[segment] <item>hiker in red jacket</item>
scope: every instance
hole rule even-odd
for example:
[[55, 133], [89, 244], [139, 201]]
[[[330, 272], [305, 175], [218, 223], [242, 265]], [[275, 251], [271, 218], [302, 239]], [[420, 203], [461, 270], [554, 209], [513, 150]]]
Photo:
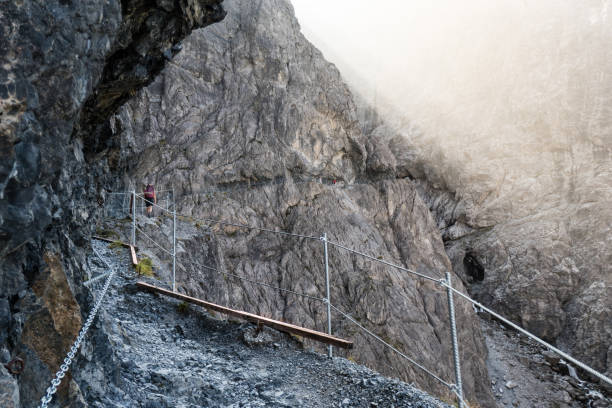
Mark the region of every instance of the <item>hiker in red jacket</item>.
[[148, 217], [152, 217], [153, 203], [157, 204], [157, 200], [155, 190], [152, 184], [148, 183], [143, 191], [143, 193], [145, 200], [145, 204], [147, 209], [147, 213]]

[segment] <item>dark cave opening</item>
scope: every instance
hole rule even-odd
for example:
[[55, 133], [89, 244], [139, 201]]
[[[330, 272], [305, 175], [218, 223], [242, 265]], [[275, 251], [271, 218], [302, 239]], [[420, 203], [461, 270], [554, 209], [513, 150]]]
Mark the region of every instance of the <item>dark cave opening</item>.
[[473, 280], [479, 282], [484, 280], [485, 269], [473, 253], [468, 251], [465, 255], [463, 259], [463, 264], [465, 269], [468, 276], [472, 277]]

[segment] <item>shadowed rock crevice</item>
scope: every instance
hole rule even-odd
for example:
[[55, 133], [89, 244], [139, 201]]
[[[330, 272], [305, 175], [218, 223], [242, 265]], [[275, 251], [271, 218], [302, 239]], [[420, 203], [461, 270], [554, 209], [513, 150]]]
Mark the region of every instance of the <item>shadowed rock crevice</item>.
[[483, 281], [485, 276], [485, 272], [484, 268], [471, 251], [466, 253], [463, 259], [463, 264], [465, 268], [467, 275], [471, 277], [474, 281], [479, 282]]
[[117, 35], [118, 40], [114, 50], [107, 56], [105, 66], [99, 83], [85, 103], [74, 135], [83, 139], [86, 153], [90, 157], [106, 147], [106, 143], [114, 134], [107, 120], [117, 109], [133, 96], [138, 90], [152, 81], [169, 61], [182, 49], [178, 42], [195, 28], [223, 20], [225, 13], [218, 0], [180, 1], [158, 1], [156, 7], [149, 0], [122, 0], [122, 25]]

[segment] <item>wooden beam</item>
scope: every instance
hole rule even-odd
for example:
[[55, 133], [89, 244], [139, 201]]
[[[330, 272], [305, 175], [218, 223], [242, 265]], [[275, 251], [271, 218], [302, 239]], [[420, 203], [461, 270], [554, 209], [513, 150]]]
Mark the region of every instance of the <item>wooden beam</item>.
[[261, 324], [269, 326], [281, 331], [291, 333], [305, 337], [324, 343], [347, 349], [353, 348], [353, 342], [331, 336], [327, 334], [287, 323], [246, 312], [232, 309], [198, 299], [182, 294], [174, 292], [139, 281], [135, 284], [140, 288], [147, 291], [155, 292], [181, 300], [204, 307], [211, 310], [250, 321], [257, 324]]
[[[115, 241], [104, 237], [94, 235], [94, 236], [91, 237], [94, 239], [99, 240], [111, 243]], [[127, 244], [123, 244], [123, 243], [121, 244], [125, 246]]]
[[120, 242], [121, 245], [130, 249], [131, 256], [132, 262], [134, 266], [138, 264], [138, 260], [136, 254], [136, 247], [133, 246], [129, 244], [115, 240], [113, 240], [106, 238], [98, 236], [92, 236], [93, 239], [99, 240], [111, 243], [118, 242]]
[[129, 249], [130, 248], [132, 262], [134, 266], [138, 265], [138, 261], [135, 250], [135, 247], [131, 245], [129, 245]]

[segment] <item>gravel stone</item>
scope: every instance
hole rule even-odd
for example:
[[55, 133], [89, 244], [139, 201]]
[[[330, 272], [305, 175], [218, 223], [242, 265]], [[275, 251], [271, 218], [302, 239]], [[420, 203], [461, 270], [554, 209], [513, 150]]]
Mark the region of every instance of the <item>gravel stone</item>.
[[[132, 406], [155, 407], [332, 407], [337, 406], [370, 407], [373, 400], [384, 406], [431, 408], [449, 406], [407, 384], [380, 376], [369, 369], [339, 357], [329, 359], [324, 355], [303, 350], [300, 343], [290, 336], [265, 327], [256, 335], [256, 325], [221, 320], [194, 306], [186, 313], [179, 312], [178, 300], [134, 290], [134, 275], [128, 252], [118, 253], [109, 249], [106, 243], [95, 241], [91, 244], [119, 271], [112, 283], [100, 313], [85, 346], [93, 349], [92, 360], [81, 359], [71, 371], [90, 406]], [[167, 339], [168, 323], [180, 335], [176, 343]], [[108, 378], [111, 382], [101, 384], [98, 370], [118, 373]], [[363, 387], [362, 383], [375, 376], [376, 386]], [[104, 284], [100, 282], [91, 286], [93, 297]], [[243, 340], [259, 336], [267, 340], [260, 342]], [[144, 279], [156, 285], [165, 285], [153, 279]], [[104, 273], [104, 268], [98, 268], [93, 275]]]

